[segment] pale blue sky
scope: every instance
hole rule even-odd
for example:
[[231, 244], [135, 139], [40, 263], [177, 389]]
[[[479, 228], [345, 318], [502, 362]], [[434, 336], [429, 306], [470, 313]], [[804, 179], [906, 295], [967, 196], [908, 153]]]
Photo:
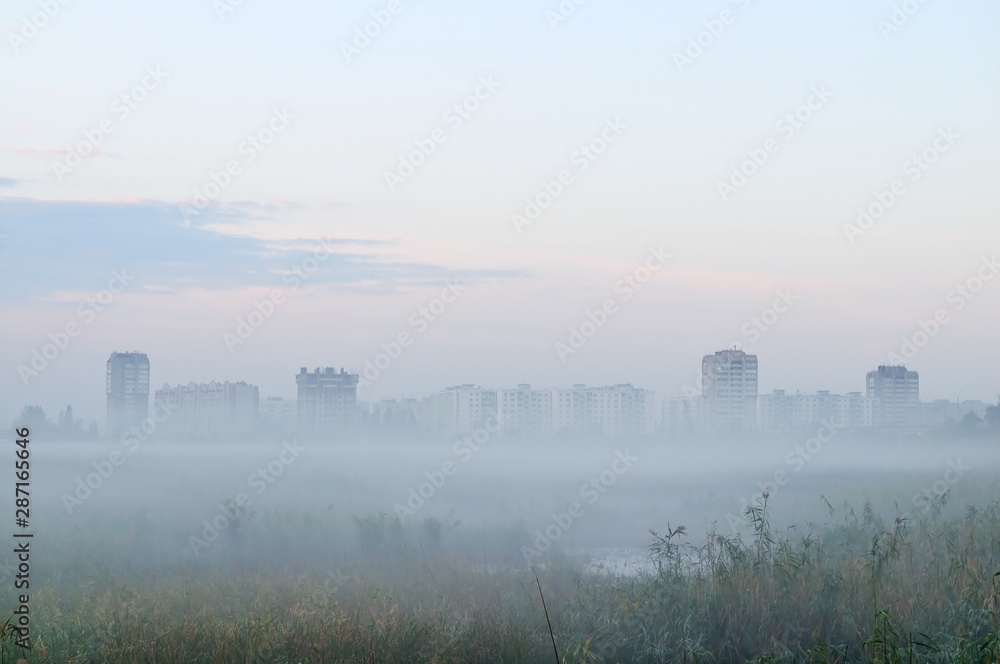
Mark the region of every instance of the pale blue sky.
[[[0, 7], [0, 277], [4, 282], [0, 336], [0, 422], [29, 402], [55, 410], [71, 402], [86, 418], [103, 419], [103, 365], [111, 350], [140, 349], [150, 354], [154, 384], [229, 379], [253, 381], [267, 394], [293, 396], [293, 374], [301, 365], [359, 367], [408, 324], [409, 314], [438, 295], [447, 277], [460, 274], [469, 288], [363, 396], [422, 395], [458, 381], [488, 385], [634, 382], [669, 397], [694, 379], [701, 355], [749, 338], [740, 329], [770, 305], [777, 289], [792, 289], [801, 299], [748, 349], [760, 355], [761, 389], [861, 391], [864, 376], [941, 307], [953, 312], [950, 322], [908, 364], [921, 372], [923, 396], [994, 399], [1000, 388], [996, 347], [1000, 278], [955, 312], [947, 294], [1000, 248], [995, 192], [1000, 8], [984, 0], [929, 1], [888, 39], [876, 27], [893, 13], [894, 1], [631, 3], [588, 0], [553, 31], [544, 14], [559, 2], [408, 2], [362, 53], [347, 63], [339, 46], [389, 2], [284, 4], [247, 0], [220, 21], [210, 0], [152, 4], [69, 0], [37, 35], [12, 48], [26, 18], [39, 11], [38, 2], [15, 0]], [[248, 342], [231, 355], [221, 339], [281, 277], [321, 236], [339, 239], [337, 252]], [[585, 347], [563, 364], [553, 347], [614, 291], [614, 283], [662, 244], [674, 257]], [[26, 387], [16, 370], [76, 315], [77, 305], [106, 285], [113, 269], [134, 271], [137, 279]], [[851, 245], [842, 228], [895, 179], [906, 180], [906, 191], [876, 225]], [[232, 159], [241, 167], [214, 207], [183, 227], [179, 207]], [[575, 179], [536, 223], [517, 234], [510, 218], [565, 168]], [[737, 193], [723, 203], [716, 183], [770, 137], [781, 147]], [[394, 192], [383, 175], [437, 128], [448, 139]], [[107, 118], [116, 131], [60, 182], [51, 165]], [[916, 183], [903, 175], [903, 164], [949, 126], [960, 138]], [[572, 154], [615, 117], [627, 128], [584, 173], [573, 167]], [[736, 19], [681, 73], [673, 56], [726, 9]], [[793, 136], [784, 137], [775, 124], [822, 85], [833, 95]], [[500, 84], [457, 129], [445, 120], [446, 110], [475, 91], [482, 76]], [[240, 143], [268, 125], [276, 108], [295, 118], [250, 162]], [[114, 102], [146, 78], [149, 67], [167, 75], [124, 117]]]

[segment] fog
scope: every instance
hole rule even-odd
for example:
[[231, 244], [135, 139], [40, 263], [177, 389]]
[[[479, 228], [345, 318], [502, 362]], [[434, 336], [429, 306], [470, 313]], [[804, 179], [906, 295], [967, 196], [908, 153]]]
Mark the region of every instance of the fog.
[[0, 663], [488, 664], [492, 663], [857, 664], [1000, 662], [1000, 232], [996, 177], [1000, 3], [845, 0], [835, 2], [538, 0], [340, 3], [184, 0], [162, 3], [13, 0], [1, 3], [0, 132], [0, 478]]
[[[578, 434], [532, 437], [490, 417], [470, 434], [435, 434], [404, 423], [355, 426], [336, 434], [277, 434], [179, 435], [169, 431], [170, 423], [185, 421], [183, 409], [157, 421], [166, 406], [159, 402], [148, 418], [113, 438], [99, 437], [64, 412], [58, 427], [27, 410], [4, 457], [17, 472], [19, 495], [0, 511], [12, 528], [14, 547], [0, 559], [4, 596], [15, 608], [8, 643], [35, 658], [84, 656], [99, 661], [186, 661], [210, 651], [231, 662], [430, 661], [443, 652], [459, 661], [547, 661], [550, 646], [568, 658], [585, 651], [594, 661], [683, 661], [694, 654], [709, 661], [741, 661], [757, 652], [757, 631], [766, 628], [780, 657], [791, 662], [829, 642], [859, 662], [869, 656], [856, 630], [880, 630], [889, 605], [893, 629], [929, 629], [942, 652], [967, 653], [991, 638], [989, 604], [991, 571], [1000, 560], [1000, 440], [994, 408], [937, 426], [835, 427], [827, 420], [784, 433], [672, 434], [656, 428], [645, 435]], [[977, 635], [964, 645], [950, 636], [964, 629]], [[687, 636], [672, 627], [701, 620]], [[350, 374], [330, 372], [328, 380], [350, 383]]]
[[[415, 528], [437, 521], [445, 525], [445, 540], [455, 540], [464, 554], [516, 566], [545, 565], [557, 550], [593, 564], [613, 550], [640, 565], [648, 560], [649, 530], [684, 525], [691, 541], [700, 541], [710, 532], [747, 537], [753, 532], [743, 518], [746, 505], [758, 502], [766, 490], [773, 526], [808, 532], [829, 518], [829, 506], [848, 503], [859, 513], [867, 502], [886, 517], [921, 518], [929, 511], [925, 496], [947, 494], [948, 509], [960, 515], [966, 506], [985, 504], [997, 496], [1000, 467], [997, 439], [836, 434], [825, 444], [807, 433], [800, 436], [754, 437], [743, 440], [524, 440], [495, 438], [478, 445], [470, 438], [457, 437], [453, 443], [359, 438], [350, 442], [282, 440], [227, 443], [149, 439], [134, 447], [111, 441], [47, 441], [36, 448], [33, 458], [34, 520], [45, 554], [58, 558], [84, 542], [88, 564], [111, 564], [138, 572], [148, 566], [167, 576], [189, 568], [300, 570], [357, 560], [365, 554], [362, 530], [354, 520], [379, 518]], [[38, 570], [41, 578], [67, 583], [57, 568]], [[546, 539], [553, 549], [537, 550], [538, 534], [555, 525]]]

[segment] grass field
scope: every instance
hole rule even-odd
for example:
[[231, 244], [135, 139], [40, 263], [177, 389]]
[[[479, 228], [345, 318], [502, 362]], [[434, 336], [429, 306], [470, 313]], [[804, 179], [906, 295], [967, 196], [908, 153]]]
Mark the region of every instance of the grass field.
[[[42, 562], [55, 571], [32, 596], [33, 650], [13, 648], [14, 634], [7, 628], [3, 640], [3, 661], [96, 663], [173, 662], [556, 662], [553, 641], [562, 662], [999, 662], [1000, 504], [968, 509], [961, 517], [943, 517], [941, 501], [919, 516], [880, 518], [867, 505], [828, 507], [829, 518], [806, 529], [772, 529], [765, 500], [747, 511], [754, 533], [745, 539], [713, 533], [699, 543], [689, 542], [682, 526], [649, 534], [657, 572], [623, 577], [591, 570], [556, 550], [532, 571], [518, 551], [527, 536], [520, 528], [477, 530], [432, 520], [404, 526], [384, 514], [327, 525], [314, 515], [292, 524], [290, 515], [260, 515], [253, 525], [336, 532], [335, 539], [314, 542], [312, 547], [330, 552], [335, 541], [348, 540], [333, 557], [280, 556], [281, 530], [263, 556], [241, 543], [243, 524], [235, 524], [208, 555], [174, 565], [171, 555], [158, 556], [159, 541], [139, 517], [124, 525], [117, 558], [97, 557], [99, 533], [80, 529]], [[551, 621], [550, 633], [535, 576], [536, 571]]]

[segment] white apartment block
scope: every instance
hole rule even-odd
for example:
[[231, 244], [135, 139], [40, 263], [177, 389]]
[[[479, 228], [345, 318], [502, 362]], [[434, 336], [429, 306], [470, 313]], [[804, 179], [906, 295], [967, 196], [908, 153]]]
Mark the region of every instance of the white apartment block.
[[920, 425], [919, 377], [917, 372], [908, 370], [903, 366], [887, 366], [883, 365], [868, 373], [866, 378], [867, 396], [878, 400], [879, 406], [877, 418], [878, 426], [889, 427], [911, 426]]
[[284, 433], [293, 433], [297, 423], [297, 401], [293, 399], [286, 399], [282, 397], [268, 397], [260, 403], [260, 418], [262, 425], [266, 428]]
[[491, 390], [471, 385], [454, 386], [424, 399], [419, 416], [421, 427], [441, 436], [466, 435], [485, 425], [499, 424], [501, 436], [542, 437], [565, 432], [575, 432], [611, 436], [635, 435], [639, 436], [652, 435], [655, 430], [655, 396], [653, 392], [635, 388], [629, 384], [589, 388], [583, 385], [576, 385], [570, 388], [533, 388], [526, 383], [517, 387]]
[[338, 372], [335, 368], [327, 367], [310, 372], [303, 366], [296, 376], [297, 392], [297, 429], [300, 434], [309, 436], [332, 437], [342, 436], [354, 430], [357, 423], [357, 388], [360, 375], [348, 373], [344, 368]]
[[772, 433], [801, 430], [820, 426], [820, 421], [829, 423], [833, 428], [853, 428], [870, 427], [874, 425], [877, 408], [877, 400], [863, 396], [859, 391], [844, 395], [832, 394], [828, 391], [820, 391], [814, 394], [786, 394], [784, 390], [774, 390], [772, 394], [759, 396], [759, 416], [761, 432]]
[[442, 437], [471, 434], [481, 427], [495, 428], [497, 416], [496, 390], [488, 390], [469, 384], [447, 388], [423, 400], [421, 411], [421, 426]]
[[177, 435], [196, 435], [219, 436], [249, 434], [256, 431], [259, 405], [258, 388], [243, 382], [237, 383], [213, 381], [207, 384], [191, 384], [172, 387], [166, 384], [155, 393], [155, 403], [167, 405], [172, 414], [161, 426], [162, 432]]
[[546, 436], [553, 432], [553, 390], [532, 388], [527, 384], [521, 384], [517, 388], [509, 389], [503, 388], [496, 391], [497, 420], [505, 435]]
[[580, 383], [568, 388], [556, 388], [551, 390], [552, 420], [552, 433], [557, 433], [565, 431], [585, 431], [587, 426], [587, 402], [588, 388]]
[[652, 391], [636, 388], [629, 384], [599, 387], [589, 387], [579, 384], [567, 388], [557, 388], [549, 390], [551, 407], [549, 418], [552, 433], [573, 432], [610, 436], [647, 436], [655, 434], [655, 395]]
[[757, 357], [736, 349], [717, 352], [713, 355], [704, 356], [702, 363], [702, 389], [705, 400], [704, 408], [705, 430], [709, 433], [718, 434], [755, 432], [757, 427], [758, 365]]
[[848, 421], [846, 426], [852, 428], [858, 428], [876, 426], [878, 422], [879, 404], [878, 399], [867, 396], [860, 392], [850, 392], [846, 395], [848, 398]]
[[655, 396], [652, 391], [634, 388], [631, 384], [622, 384], [613, 386], [589, 388], [586, 395], [585, 431], [607, 436], [621, 436], [625, 435], [644, 436], [652, 435], [655, 430]]

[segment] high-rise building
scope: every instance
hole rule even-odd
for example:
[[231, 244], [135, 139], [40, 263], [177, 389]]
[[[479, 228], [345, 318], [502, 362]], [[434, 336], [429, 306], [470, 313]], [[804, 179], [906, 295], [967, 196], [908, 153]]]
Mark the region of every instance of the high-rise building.
[[920, 424], [919, 379], [917, 371], [909, 371], [903, 366], [889, 366], [883, 365], [867, 374], [867, 396], [878, 400], [877, 425], [885, 427], [915, 426]]
[[234, 383], [228, 382], [220, 383], [213, 381], [207, 384], [191, 384], [172, 387], [166, 384], [155, 393], [155, 402], [169, 407], [170, 418], [160, 426], [165, 434], [192, 436], [218, 436], [247, 435], [255, 432], [258, 424], [259, 392], [257, 387], [244, 382]]
[[705, 356], [702, 363], [702, 385], [704, 401], [705, 426], [706, 432], [718, 434], [754, 432], [757, 428], [758, 363], [757, 355], [748, 355], [743, 351], [734, 349], [721, 351]]
[[135, 352], [123, 353], [113, 352], [108, 360], [106, 376], [107, 414], [106, 430], [109, 437], [116, 437], [134, 426], [139, 426], [149, 415], [149, 373], [150, 365], [146, 354]]
[[339, 372], [332, 368], [317, 369], [310, 374], [304, 366], [296, 377], [298, 389], [298, 429], [302, 435], [329, 436], [341, 436], [355, 429], [357, 418], [357, 388], [360, 375], [347, 373], [343, 368]]

